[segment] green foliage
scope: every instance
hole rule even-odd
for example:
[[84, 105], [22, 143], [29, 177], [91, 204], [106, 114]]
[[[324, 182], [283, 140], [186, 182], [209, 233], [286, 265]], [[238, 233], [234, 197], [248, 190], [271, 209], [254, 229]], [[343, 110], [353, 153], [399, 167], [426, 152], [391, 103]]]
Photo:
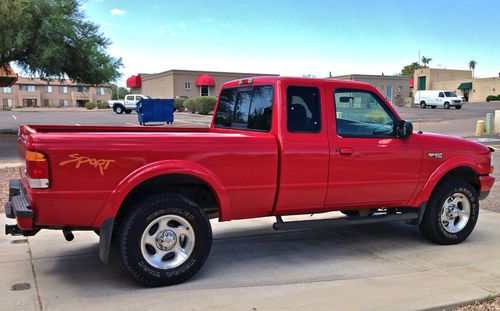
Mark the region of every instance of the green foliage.
[[486, 99], [487, 102], [493, 101], [500, 100], [500, 93], [498, 96], [492, 95], [487, 96]]
[[174, 106], [176, 109], [176, 111], [185, 111], [185, 109], [184, 102], [188, 99], [186, 98], [176, 98], [174, 101]]
[[96, 108], [96, 104], [92, 102], [86, 102], [85, 104], [85, 108], [89, 110], [95, 109]]
[[126, 95], [130, 94], [131, 93], [130, 89], [123, 87], [119, 87], [115, 84], [112, 84], [111, 87], [112, 96], [111, 97], [112, 100], [124, 99]]
[[184, 101], [184, 106], [189, 112], [194, 113], [197, 111], [197, 103], [195, 99], [188, 99]]
[[424, 56], [422, 56], [422, 60], [421, 58], [423, 65], [424, 63], [424, 67], [428, 67], [429, 64], [432, 60], [432, 58], [428, 58]]
[[93, 85], [108, 83], [116, 80], [121, 75], [119, 70], [122, 66], [121, 59], [113, 58], [107, 53], [107, 49], [111, 43], [99, 30], [98, 26], [92, 22], [87, 20], [78, 0], [1, 0], [0, 5], [0, 66], [13, 61], [24, 71], [33, 76], [37, 76], [47, 80], [68, 78], [79, 83]]
[[401, 72], [401, 75], [406, 77], [415, 75], [414, 74], [415, 70], [422, 68], [422, 66], [417, 62], [413, 62], [413, 63], [404, 67]]
[[214, 96], [204, 96], [195, 99], [196, 103], [196, 109], [198, 113], [203, 115], [207, 115], [212, 112], [213, 112], [215, 107], [217, 98]]
[[108, 109], [109, 107], [107, 103], [105, 102], [100, 102], [102, 103], [98, 103], [97, 106], [98, 109]]

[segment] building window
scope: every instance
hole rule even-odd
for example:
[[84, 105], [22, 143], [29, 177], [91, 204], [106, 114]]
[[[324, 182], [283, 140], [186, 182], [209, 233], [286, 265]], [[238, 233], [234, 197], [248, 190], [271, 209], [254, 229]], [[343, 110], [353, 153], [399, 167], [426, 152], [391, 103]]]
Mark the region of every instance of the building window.
[[97, 95], [103, 96], [104, 94], [105, 96], [105, 88], [101, 87], [99, 87], [96, 89]]
[[53, 91], [52, 86], [48, 85], [47, 84], [44, 88], [46, 93], [52, 93]]
[[12, 87], [4, 87], [3, 89], [3, 93], [9, 94], [12, 93]]
[[84, 93], [88, 93], [89, 90], [88, 87], [80, 86], [76, 86], [75, 88], [75, 92]]
[[13, 106], [13, 100], [9, 98], [4, 98], [3, 101], [3, 109], [10, 108], [14, 107]]
[[20, 90], [22, 91], [31, 92], [35, 92], [35, 85], [20, 85]]
[[62, 99], [60, 100], [59, 101], [59, 106], [62, 107], [67, 107], [68, 105], [68, 100]]
[[59, 86], [59, 91], [60, 93], [64, 93], [64, 94], [68, 93], [68, 89], [67, 86]]
[[200, 89], [200, 96], [210, 96], [209, 87], [207, 86], [201, 86]]
[[43, 102], [43, 107], [49, 107], [50, 103], [51, 102], [47, 99], [44, 99]]
[[190, 82], [186, 82], [184, 83], [184, 87], [186, 90], [190, 90], [191, 88], [191, 83]]
[[26, 107], [36, 107], [37, 105], [37, 100], [35, 99], [23, 99], [23, 106]]

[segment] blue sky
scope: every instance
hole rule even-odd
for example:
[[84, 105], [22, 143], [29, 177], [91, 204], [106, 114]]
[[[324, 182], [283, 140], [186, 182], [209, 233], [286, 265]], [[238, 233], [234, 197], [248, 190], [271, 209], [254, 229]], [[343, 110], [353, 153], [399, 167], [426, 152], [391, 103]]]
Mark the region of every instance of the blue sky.
[[353, 73], [374, 74], [398, 74], [403, 66], [418, 60], [418, 55], [432, 58], [431, 67], [455, 69], [468, 69], [469, 60], [477, 60], [476, 77], [498, 76], [500, 69], [500, 0], [456, 1], [423, 0], [415, 1], [391, 1], [387, 0], [369, 1], [321, 1], [317, 0], [299, 1], [288, 0], [248, 1], [208, 1], [188, 0], [184, 1], [156, 0], [129, 1], [109, 0], [89, 0], [82, 5], [88, 18], [101, 26], [101, 30], [113, 43], [108, 51], [114, 56], [124, 58], [123, 78], [119, 81], [122, 86], [127, 77], [138, 72], [151, 73], [172, 69], [182, 69], [270, 73], [297, 76], [312, 74], [318, 77]]

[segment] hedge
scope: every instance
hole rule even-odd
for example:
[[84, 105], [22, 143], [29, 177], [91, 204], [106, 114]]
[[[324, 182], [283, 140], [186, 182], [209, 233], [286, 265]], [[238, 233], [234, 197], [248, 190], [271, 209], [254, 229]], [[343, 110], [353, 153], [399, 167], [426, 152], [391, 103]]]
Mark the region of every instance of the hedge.
[[196, 103], [196, 109], [198, 113], [203, 115], [207, 115], [212, 112], [213, 112], [216, 104], [217, 98], [214, 96], [204, 96], [195, 99]]
[[86, 102], [85, 104], [85, 108], [89, 110], [95, 109], [96, 106], [95, 103], [91, 102]]

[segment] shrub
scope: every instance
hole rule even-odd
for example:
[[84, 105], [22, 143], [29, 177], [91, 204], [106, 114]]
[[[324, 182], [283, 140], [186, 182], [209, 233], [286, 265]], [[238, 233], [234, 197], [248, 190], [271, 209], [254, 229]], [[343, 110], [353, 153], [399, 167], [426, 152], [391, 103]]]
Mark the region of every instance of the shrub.
[[196, 99], [196, 105], [198, 113], [204, 115], [208, 115], [208, 114], [213, 112], [216, 104], [216, 100], [217, 100], [215, 96], [204, 96]]
[[187, 99], [188, 98], [176, 98], [174, 101], [174, 106], [176, 110], [177, 111], [181, 111], [179, 112], [185, 111], [185, 107], [184, 104]]
[[96, 106], [95, 103], [91, 102], [86, 102], [85, 104], [85, 108], [89, 110], [95, 109]]
[[498, 97], [494, 95], [489, 95], [488, 97], [487, 95], [486, 101], [488, 102], [496, 100], [498, 100]]
[[98, 110], [99, 109], [108, 109], [109, 107], [107, 103], [103, 102], [99, 103], [97, 105]]
[[197, 111], [197, 103], [195, 99], [186, 99], [183, 104], [186, 109], [191, 112], [194, 113]]

